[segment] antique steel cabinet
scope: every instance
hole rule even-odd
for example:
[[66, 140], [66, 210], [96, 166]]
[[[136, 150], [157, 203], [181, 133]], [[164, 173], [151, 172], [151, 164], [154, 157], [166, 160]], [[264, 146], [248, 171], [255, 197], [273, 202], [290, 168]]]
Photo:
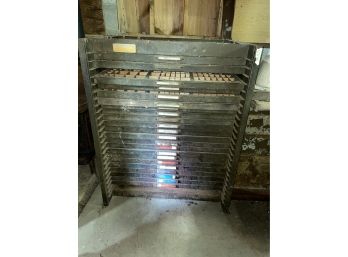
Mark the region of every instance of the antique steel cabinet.
[[111, 37], [79, 39], [79, 51], [88, 101], [96, 152], [96, 167], [100, 179], [104, 205], [108, 204], [112, 195], [151, 196], [208, 200], [221, 200], [223, 209], [227, 211], [231, 201], [232, 189], [255, 81], [255, 46], [237, 43], [227, 40], [208, 40], [188, 38], [171, 38], [118, 36]]

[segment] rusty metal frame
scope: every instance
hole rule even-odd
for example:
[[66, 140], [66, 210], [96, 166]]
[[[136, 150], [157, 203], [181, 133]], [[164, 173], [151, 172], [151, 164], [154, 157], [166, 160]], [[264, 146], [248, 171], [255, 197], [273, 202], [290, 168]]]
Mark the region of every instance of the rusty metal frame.
[[247, 123], [253, 93], [255, 86], [256, 78], [258, 71], [258, 65], [256, 65], [255, 60], [256, 47], [252, 46], [248, 54], [248, 57], [250, 65], [249, 73], [244, 76], [245, 80], [247, 83], [244, 90], [242, 95], [243, 99], [241, 104], [240, 109], [237, 113], [233, 129], [232, 136], [230, 144], [228, 160], [226, 166], [226, 174], [221, 196], [221, 205], [224, 212], [228, 213], [232, 198], [232, 192], [235, 179], [238, 168], [240, 153], [242, 148], [242, 144], [244, 139], [244, 135]]
[[87, 53], [86, 48], [87, 39], [79, 39], [79, 54], [81, 65], [89, 111], [94, 142], [96, 158], [95, 159], [96, 174], [98, 175], [100, 182], [102, 194], [103, 201], [104, 205], [108, 205], [112, 196], [113, 187], [111, 181], [109, 162], [109, 157], [107, 153], [108, 148], [106, 142], [105, 133], [104, 129], [102, 116], [101, 112], [101, 108], [96, 99], [95, 84], [93, 84], [90, 78], [92, 74], [94, 76], [95, 70], [89, 68], [87, 57]]
[[[216, 60], [209, 56], [199, 60], [213, 60], [216, 64], [215, 70], [218, 72], [234, 74], [239, 78], [243, 85], [240, 90], [241, 101], [233, 115], [233, 127], [230, 138], [229, 146], [228, 155], [225, 167], [225, 175], [220, 190], [210, 190], [183, 188], [178, 188], [174, 190], [160, 190], [157, 188], [151, 189], [146, 187], [130, 188], [115, 187], [113, 183], [112, 165], [112, 159], [110, 154], [113, 150], [110, 146], [119, 147], [112, 142], [108, 142], [106, 127], [108, 113], [103, 113], [105, 110], [102, 105], [103, 101], [110, 103], [117, 103], [117, 98], [113, 100], [102, 98], [116, 95], [116, 93], [108, 92], [103, 93], [98, 91], [97, 84], [104, 79], [98, 77], [99, 67], [108, 68], [120, 68], [139, 69], [138, 62], [125, 59], [117, 63], [111, 61], [107, 62], [99, 62], [93, 57], [102, 55], [98, 53], [94, 54], [88, 47], [88, 41], [97, 39], [103, 42], [98, 46], [105, 50], [104, 41], [108, 44], [114, 40], [124, 40], [121, 42], [127, 42], [127, 40], [158, 40], [160, 49], [165, 49], [165, 41], [169, 40], [168, 38], [149, 36], [129, 36], [101, 37], [99, 36], [93, 39], [79, 39], [79, 53], [86, 92], [96, 153], [96, 172], [100, 180], [101, 187], [104, 205], [108, 205], [113, 194], [132, 196], [147, 196], [152, 195], [173, 198], [184, 198], [212, 200], [216, 201], [220, 199], [223, 210], [227, 213], [231, 201], [233, 185], [238, 166], [239, 157], [248, 115], [258, 67], [254, 63], [256, 46], [252, 45], [240, 45], [249, 47], [247, 53], [242, 54], [243, 49], [238, 47], [238, 44], [230, 40], [208, 40], [200, 38], [184, 37], [170, 37], [170, 40], [180, 42], [187, 40], [191, 47], [199, 51], [200, 44], [205, 42], [230, 43], [235, 45], [235, 52], [230, 52], [230, 58], [237, 56], [243, 56], [246, 60], [246, 64], [239, 64], [239, 60], [235, 59], [231, 59], [235, 64], [231, 66], [226, 59], [222, 50], [218, 45], [216, 47], [211, 45], [208, 51], [217, 53]], [[175, 67], [166, 67], [160, 61], [157, 67], [150, 62], [141, 65], [141, 69], [147, 70], [151, 70], [158, 67], [170, 70], [174, 68], [174, 70], [184, 71], [189, 70], [193, 72], [197, 70], [208, 69], [203, 72], [214, 72], [208, 62], [204, 69], [194, 64], [188, 63]], [[153, 82], [148, 80], [134, 80], [132, 82], [138, 84], [137, 86], [151, 86]], [[142, 101], [151, 107], [152, 105], [150, 98]], [[131, 83], [128, 79], [122, 80], [126, 84]], [[228, 123], [228, 121], [219, 121], [218, 124]], [[146, 60], [151, 60], [152, 56], [148, 55]], [[113, 82], [117, 86], [116, 80], [114, 79], [108, 82]], [[171, 50], [173, 56], [176, 52]], [[143, 47], [143, 53], [147, 49]], [[156, 52], [150, 54], [156, 56]], [[191, 59], [195, 57], [190, 54]], [[221, 57], [221, 62], [217, 61]], [[148, 97], [153, 96], [148, 93]], [[149, 157], [151, 152], [148, 152]], [[122, 82], [119, 78], [118, 81]]]

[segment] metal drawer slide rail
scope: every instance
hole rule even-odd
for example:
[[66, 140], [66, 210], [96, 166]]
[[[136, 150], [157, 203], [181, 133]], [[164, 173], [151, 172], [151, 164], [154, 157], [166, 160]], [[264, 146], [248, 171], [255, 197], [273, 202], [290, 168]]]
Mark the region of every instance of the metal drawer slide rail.
[[120, 36], [83, 39], [79, 39], [79, 52], [88, 102], [96, 153], [96, 169], [100, 180], [104, 205], [108, 205], [112, 195], [143, 196], [180, 198], [221, 201], [223, 210], [227, 213], [231, 201], [233, 184], [238, 165], [238, 161], [255, 81], [256, 68], [254, 61], [256, 46], [222, 40], [204, 40], [185, 38], [168, 38]]

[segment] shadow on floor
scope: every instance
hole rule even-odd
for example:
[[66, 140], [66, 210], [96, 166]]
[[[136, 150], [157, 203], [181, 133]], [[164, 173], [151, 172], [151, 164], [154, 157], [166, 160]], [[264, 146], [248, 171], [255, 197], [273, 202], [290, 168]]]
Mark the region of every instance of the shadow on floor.
[[223, 214], [219, 203], [166, 199], [154, 199], [118, 197], [114, 197], [109, 206], [105, 208], [100, 207], [102, 203], [99, 186], [80, 217], [79, 224], [79, 257], [142, 256], [178, 256], [182, 257], [207, 256], [221, 257], [228, 256], [269, 256], [269, 202], [261, 202], [233, 201], [230, 214]]
[[239, 233], [245, 238], [256, 251], [265, 253], [269, 252], [270, 236], [270, 207], [269, 202], [261, 201], [263, 202], [251, 201], [233, 201], [231, 205], [231, 214], [228, 218], [230, 225], [236, 229], [238, 229]]

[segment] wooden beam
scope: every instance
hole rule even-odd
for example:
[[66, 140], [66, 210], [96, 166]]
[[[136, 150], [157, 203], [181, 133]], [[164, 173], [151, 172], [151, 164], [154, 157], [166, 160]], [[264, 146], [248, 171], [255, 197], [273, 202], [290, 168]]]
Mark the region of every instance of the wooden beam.
[[216, 37], [221, 38], [222, 31], [223, 15], [224, 0], [220, 0], [219, 8], [218, 19], [216, 30]]
[[104, 18], [105, 34], [108, 35], [115, 35], [119, 33], [118, 15], [117, 8], [117, 0], [102, 0], [103, 20]]
[[223, 9], [222, 20], [221, 33], [221, 37], [225, 39], [230, 39], [232, 30], [234, 14], [235, 6], [235, 0], [223, 0]]
[[150, 33], [151, 35], [155, 34], [155, 30], [154, 17], [154, 0], [149, 0], [150, 6], [150, 16], [149, 20], [150, 18], [149, 24], [150, 22], [150, 29], [149, 27]]

